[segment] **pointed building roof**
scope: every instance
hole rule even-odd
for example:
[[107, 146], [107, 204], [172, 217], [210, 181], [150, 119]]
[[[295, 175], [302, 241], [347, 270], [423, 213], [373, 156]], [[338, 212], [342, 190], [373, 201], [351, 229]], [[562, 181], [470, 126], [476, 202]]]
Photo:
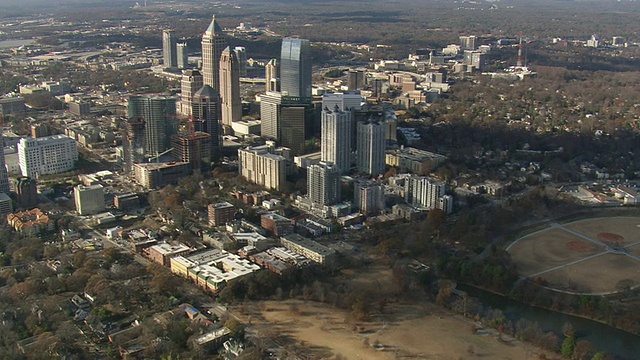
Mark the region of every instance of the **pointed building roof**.
[[218, 34], [222, 34], [222, 30], [217, 23], [215, 15], [213, 15], [212, 20], [210, 24], [205, 32], [205, 34], [214, 35]]
[[218, 97], [219, 93], [209, 85], [204, 85], [203, 87], [194, 93], [193, 97], [196, 98], [211, 98]]

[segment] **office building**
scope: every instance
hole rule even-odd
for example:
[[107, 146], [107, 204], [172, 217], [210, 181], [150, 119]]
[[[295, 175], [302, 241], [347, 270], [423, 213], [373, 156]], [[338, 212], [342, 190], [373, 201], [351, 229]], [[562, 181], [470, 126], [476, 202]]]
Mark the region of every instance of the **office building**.
[[173, 68], [177, 67], [177, 40], [173, 30], [163, 30], [163, 62], [165, 68]]
[[146, 154], [153, 157], [159, 156], [170, 148], [171, 136], [177, 133], [176, 102], [176, 98], [171, 96], [155, 95], [146, 95], [142, 96], [131, 96], [128, 101], [128, 118], [142, 119], [144, 122], [144, 149]]
[[208, 216], [209, 224], [213, 226], [222, 226], [231, 221], [235, 219], [235, 215], [236, 211], [235, 206], [228, 202], [220, 202], [222, 203], [210, 204], [208, 206]]
[[216, 90], [206, 84], [194, 94], [192, 101], [192, 116], [195, 122], [194, 125], [198, 125], [195, 130], [206, 132], [211, 136], [210, 140], [211, 148], [210, 154], [212, 163], [216, 161], [221, 157], [222, 150], [221, 103], [220, 95]]
[[293, 233], [294, 226], [292, 220], [283, 216], [279, 215], [275, 213], [267, 213], [261, 215], [261, 227], [274, 236], [279, 237], [292, 233]]
[[219, 66], [220, 68], [220, 94], [222, 102], [222, 125], [231, 129], [233, 121], [238, 121], [242, 119], [242, 107], [240, 95], [239, 68], [239, 63], [236, 52], [227, 47], [221, 54]]
[[461, 36], [459, 37], [460, 41], [460, 49], [461, 51], [468, 50], [475, 50], [476, 46], [475, 41], [476, 43], [476, 36], [470, 35], [472, 36]]
[[140, 198], [138, 194], [132, 193], [127, 193], [123, 194], [117, 194], [114, 196], [113, 203], [116, 209], [121, 210], [127, 210], [134, 209], [140, 206]]
[[51, 134], [48, 125], [44, 123], [41, 123], [37, 124], [31, 125], [31, 137], [36, 138], [50, 136]]
[[261, 136], [268, 139], [279, 140], [280, 136], [279, 135], [279, 123], [280, 109], [282, 101], [282, 94], [277, 92], [268, 92], [261, 96], [260, 106], [261, 120]]
[[97, 184], [89, 186], [79, 185], [74, 188], [74, 198], [77, 211], [79, 215], [87, 215], [96, 214], [105, 211], [104, 189], [102, 185]]
[[53, 136], [38, 138], [22, 138], [18, 144], [18, 155], [21, 173], [24, 176], [35, 178], [42, 175], [62, 173], [73, 170], [78, 159], [77, 145], [75, 140], [64, 135], [55, 135]]
[[308, 196], [316, 207], [317, 206], [333, 205], [339, 202], [341, 196], [340, 169], [332, 163], [326, 162], [319, 162], [321, 163], [312, 165], [308, 168], [307, 185]]
[[280, 65], [280, 84], [283, 95], [300, 98], [304, 101], [311, 98], [312, 78], [311, 55], [311, 46], [309, 40], [304, 39], [284, 38], [282, 42]]
[[13, 208], [13, 202], [11, 198], [8, 194], [2, 193], [0, 193], [0, 215], [7, 215], [13, 213], [14, 209]]
[[352, 112], [341, 110], [337, 104], [332, 108], [325, 107], [322, 111], [321, 118], [321, 161], [333, 163], [343, 173], [349, 172], [351, 165], [352, 115]]
[[280, 126], [280, 134], [279, 141], [281, 145], [290, 149], [293, 156], [300, 155], [304, 153], [306, 122], [309, 107], [302, 104], [298, 106], [294, 105], [288, 105], [284, 104], [280, 108], [280, 114], [279, 118]]
[[357, 120], [357, 158], [356, 165], [359, 172], [375, 176], [384, 174], [385, 170], [386, 129], [386, 125], [383, 116], [376, 116], [377, 112], [372, 112], [366, 116], [362, 116], [366, 113], [360, 113], [361, 116]]
[[414, 148], [408, 147], [403, 147], [396, 150], [392, 150], [386, 153], [386, 165], [396, 167], [402, 172], [409, 172], [421, 175], [426, 175], [439, 166], [446, 160], [446, 156]]
[[189, 116], [193, 116], [193, 108], [192, 103], [194, 94], [204, 86], [203, 77], [199, 70], [185, 70], [182, 72], [181, 85], [181, 101], [180, 112], [184, 115]]
[[228, 46], [222, 30], [217, 23], [214, 15], [210, 24], [203, 35], [201, 43], [202, 47], [202, 72], [204, 84], [210, 86], [219, 93], [220, 89], [219, 74], [219, 63], [222, 52]]
[[368, 216], [369, 215], [380, 214], [380, 212], [384, 210], [385, 201], [384, 200], [384, 187], [381, 182], [368, 180], [355, 181], [354, 188], [354, 207], [361, 213]]
[[266, 92], [280, 92], [280, 69], [279, 64], [277, 59], [271, 59], [265, 66], [265, 72]]
[[239, 67], [238, 68], [240, 77], [247, 77], [247, 55], [245, 47], [238, 46], [233, 49], [233, 51], [236, 55], [238, 62]]
[[359, 90], [363, 89], [365, 84], [365, 74], [364, 70], [358, 70], [350, 69], [347, 75], [347, 86], [350, 91]]
[[268, 145], [242, 149], [238, 150], [239, 162], [239, 173], [248, 181], [267, 188], [280, 191], [284, 184], [286, 176], [286, 160], [283, 156], [274, 154], [275, 149]]
[[6, 97], [0, 98], [0, 115], [8, 115], [20, 113], [24, 113], [26, 110], [24, 98], [19, 96], [14, 97]]
[[133, 168], [134, 178], [137, 183], [148, 189], [154, 189], [163, 187], [170, 184], [175, 184], [191, 173], [191, 166], [189, 163], [181, 162], [172, 162], [170, 163], [152, 163], [134, 164]]
[[177, 51], [177, 65], [178, 69], [185, 69], [189, 67], [188, 54], [188, 48], [187, 43], [181, 42], [183, 43], [177, 43], [176, 47]]
[[21, 176], [13, 180], [13, 187], [16, 194], [16, 200], [18, 207], [25, 208], [32, 208], [38, 205], [37, 191], [37, 184], [35, 180], [28, 177]]
[[10, 185], [9, 181], [7, 168], [5, 164], [4, 143], [4, 138], [0, 133], [0, 193], [9, 194], [10, 190]]

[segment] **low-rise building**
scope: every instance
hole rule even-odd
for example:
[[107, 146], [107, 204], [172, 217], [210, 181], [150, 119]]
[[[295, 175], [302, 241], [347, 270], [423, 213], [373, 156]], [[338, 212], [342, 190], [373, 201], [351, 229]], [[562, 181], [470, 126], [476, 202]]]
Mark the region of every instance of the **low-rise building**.
[[437, 154], [423, 150], [409, 147], [405, 148], [404, 147], [400, 149], [387, 151], [386, 156], [386, 165], [396, 167], [405, 172], [411, 172], [416, 174], [425, 175], [429, 173], [434, 169], [441, 165], [446, 159], [446, 156]]
[[134, 177], [138, 183], [148, 189], [160, 188], [170, 184], [175, 184], [181, 179], [190, 174], [191, 168], [189, 163], [181, 162], [172, 162], [168, 163], [152, 163], [134, 164]]
[[285, 248], [303, 256], [315, 262], [322, 264], [330, 263], [335, 255], [335, 251], [317, 242], [304, 237], [298, 234], [291, 234], [281, 237], [280, 241]]
[[220, 202], [222, 203], [210, 204], [208, 206], [208, 217], [210, 225], [215, 226], [221, 226], [234, 219], [236, 210], [234, 205], [228, 202]]
[[19, 232], [28, 235], [34, 235], [53, 230], [55, 226], [54, 222], [42, 211], [38, 208], [34, 208], [34, 209], [7, 215], [7, 223]]
[[97, 214], [105, 210], [104, 189], [102, 185], [97, 184], [89, 186], [79, 185], [74, 188], [74, 196], [77, 213], [83, 215]]
[[144, 249], [143, 253], [149, 258], [153, 261], [160, 264], [164, 266], [170, 266], [170, 259], [175, 256], [185, 255], [192, 250], [184, 244], [180, 244], [174, 245], [166, 243], [155, 245], [148, 248]]
[[275, 213], [269, 213], [261, 215], [261, 225], [266, 231], [270, 233], [274, 236], [279, 237], [293, 232], [293, 224], [291, 220], [283, 216], [279, 215]]
[[128, 193], [124, 194], [118, 194], [114, 196], [114, 205], [116, 209], [121, 210], [128, 210], [136, 208], [140, 206], [140, 199], [138, 194], [132, 193]]

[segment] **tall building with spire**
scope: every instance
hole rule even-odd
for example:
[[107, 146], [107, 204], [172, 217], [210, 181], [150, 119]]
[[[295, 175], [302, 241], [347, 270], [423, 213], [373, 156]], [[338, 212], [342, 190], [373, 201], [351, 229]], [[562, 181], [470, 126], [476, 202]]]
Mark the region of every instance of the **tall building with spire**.
[[173, 30], [163, 30], [163, 60], [165, 68], [173, 68], [177, 67], [177, 40]]
[[222, 52], [228, 46], [222, 30], [217, 23], [214, 15], [210, 24], [203, 36], [201, 41], [202, 49], [202, 71], [204, 84], [210, 86], [217, 91], [220, 92], [219, 71], [219, 63]]
[[309, 40], [292, 38], [284, 38], [282, 43], [281, 52], [280, 71], [281, 79], [280, 84], [283, 95], [305, 99], [309, 99], [310, 103], [312, 84], [311, 47]]
[[222, 101], [222, 125], [226, 127], [231, 127], [233, 122], [238, 121], [242, 119], [242, 107], [240, 95], [239, 66], [239, 62], [235, 51], [228, 47], [222, 52], [219, 65], [220, 67], [220, 93]]
[[277, 59], [271, 59], [265, 66], [266, 91], [267, 92], [280, 92], [280, 69], [279, 64]]
[[221, 157], [222, 148], [221, 109], [221, 101], [219, 93], [209, 85], [205, 85], [194, 94], [192, 101], [192, 115], [196, 122], [199, 126], [194, 130], [206, 132], [211, 135], [211, 149], [210, 153], [212, 161], [215, 161]]

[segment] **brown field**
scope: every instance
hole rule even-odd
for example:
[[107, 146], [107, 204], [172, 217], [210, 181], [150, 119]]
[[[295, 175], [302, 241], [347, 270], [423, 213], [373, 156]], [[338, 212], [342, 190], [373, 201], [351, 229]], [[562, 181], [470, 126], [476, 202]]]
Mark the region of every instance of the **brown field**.
[[[296, 300], [260, 302], [259, 313], [254, 318], [261, 318], [261, 322], [253, 321], [251, 326], [262, 332], [267, 331], [285, 335], [292, 341], [305, 349], [299, 353], [310, 359], [361, 359], [380, 360], [403, 359], [430, 359], [447, 360], [470, 359], [534, 359], [541, 351], [514, 340], [499, 340], [495, 334], [477, 335], [472, 330], [473, 322], [459, 316], [455, 316], [431, 304], [395, 304], [390, 307], [389, 314], [370, 322], [353, 323], [348, 320], [349, 316], [345, 311], [331, 308], [324, 304], [313, 302], [304, 302]], [[295, 348], [290, 343], [286, 348]]]
[[591, 243], [561, 229], [554, 228], [535, 233], [525, 238], [520, 239], [516, 244], [508, 250], [514, 260], [520, 273], [524, 275], [530, 275], [542, 271], [604, 251], [604, 247]]
[[[519, 239], [508, 249], [521, 275], [532, 275], [546, 270], [552, 270], [539, 276], [548, 282], [550, 287], [573, 292], [596, 293], [614, 292], [619, 290], [618, 283], [622, 280], [628, 280], [636, 286], [640, 283], [640, 261], [621, 254], [606, 254], [574, 264], [569, 263], [605, 251], [607, 247], [586, 240], [562, 228], [553, 227]], [[566, 228], [599, 242], [611, 245], [626, 246], [640, 241], [640, 218], [633, 217], [589, 219], [563, 225]], [[640, 244], [625, 248], [629, 254], [640, 257]], [[567, 266], [554, 270], [550, 269], [563, 265]]]
[[640, 218], [634, 217], [620, 217], [616, 218], [600, 218], [583, 220], [564, 225], [568, 228], [584, 235], [590, 238], [599, 240], [605, 242], [610, 238], [609, 234], [618, 235], [620, 240], [619, 244], [624, 245], [635, 242], [640, 241], [640, 228], [636, 226], [640, 224]]
[[[613, 254], [608, 254], [590, 259], [580, 263], [542, 275], [549, 283], [551, 287], [568, 290], [589, 293], [601, 293], [612, 292], [617, 290], [616, 286], [619, 281], [627, 279], [633, 281], [634, 286], [640, 284], [640, 272], [636, 271], [640, 268], [640, 262], [623, 255]], [[578, 288], [571, 288], [576, 285]]]

